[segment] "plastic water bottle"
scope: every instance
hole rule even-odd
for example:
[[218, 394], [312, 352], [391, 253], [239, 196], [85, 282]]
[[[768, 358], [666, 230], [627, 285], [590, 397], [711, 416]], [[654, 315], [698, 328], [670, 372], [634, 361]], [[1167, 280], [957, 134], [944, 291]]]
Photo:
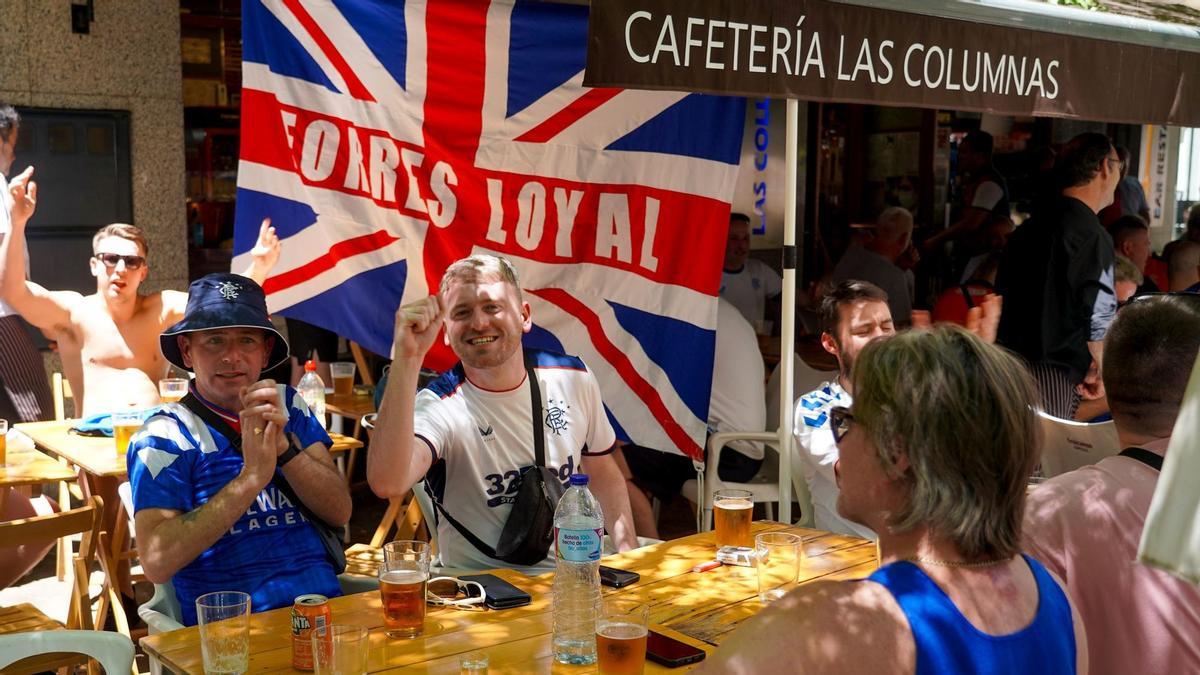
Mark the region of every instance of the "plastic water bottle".
[[304, 400], [310, 410], [324, 429], [326, 424], [325, 411], [325, 387], [324, 383], [316, 372], [316, 362], [309, 359], [305, 364], [305, 373], [297, 385], [297, 392]]
[[570, 477], [570, 487], [559, 500], [554, 519], [557, 568], [553, 584], [553, 608], [554, 620], [553, 643], [554, 656], [557, 661], [568, 664], [594, 664], [596, 659], [595, 624], [600, 612], [601, 600], [599, 569], [604, 523], [601, 507], [588, 488], [588, 475], [575, 474]]

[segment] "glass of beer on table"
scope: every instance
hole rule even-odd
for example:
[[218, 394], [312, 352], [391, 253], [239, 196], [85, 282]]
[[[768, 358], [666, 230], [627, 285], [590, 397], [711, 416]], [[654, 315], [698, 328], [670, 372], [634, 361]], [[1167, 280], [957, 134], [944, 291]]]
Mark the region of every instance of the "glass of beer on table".
[[356, 364], [352, 362], [334, 362], [329, 364], [334, 393], [334, 395], [341, 397], [350, 397], [353, 393]]
[[4, 419], [0, 419], [0, 466], [4, 466], [6, 463], [6, 436], [8, 429], [8, 421]]
[[112, 420], [115, 443], [118, 455], [125, 455], [132, 435], [142, 426], [143, 416], [141, 411], [121, 411], [112, 413]]
[[725, 489], [714, 492], [714, 526], [717, 548], [724, 546], [753, 547], [754, 543], [751, 534], [751, 522], [753, 511], [752, 493], [746, 490]]
[[647, 644], [648, 606], [631, 600], [610, 599], [604, 602], [603, 609], [596, 625], [597, 662], [600, 675], [639, 675], [643, 673]]
[[422, 634], [426, 610], [426, 588], [429, 577], [430, 552], [427, 541], [397, 540], [384, 545], [383, 549], [384, 559], [379, 572], [380, 590], [388, 636], [395, 638], [412, 638]]
[[164, 404], [180, 401], [186, 394], [188, 390], [188, 380], [180, 378], [166, 378], [158, 381], [158, 386], [161, 400]]

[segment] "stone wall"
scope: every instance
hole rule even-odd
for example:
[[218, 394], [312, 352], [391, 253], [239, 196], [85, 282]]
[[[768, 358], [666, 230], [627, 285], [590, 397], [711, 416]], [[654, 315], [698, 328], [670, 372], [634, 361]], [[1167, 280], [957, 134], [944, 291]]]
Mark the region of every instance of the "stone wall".
[[[0, 99], [15, 105], [51, 108], [130, 111], [133, 223], [146, 230], [150, 245], [151, 274], [143, 288], [148, 291], [166, 288], [185, 289], [187, 281], [187, 254], [183, 114], [181, 90], [179, 3], [162, 0], [95, 0], [95, 18], [87, 35], [71, 32], [71, 2], [39, 0], [0, 0]], [[62, 264], [86, 264], [81, 260]]]

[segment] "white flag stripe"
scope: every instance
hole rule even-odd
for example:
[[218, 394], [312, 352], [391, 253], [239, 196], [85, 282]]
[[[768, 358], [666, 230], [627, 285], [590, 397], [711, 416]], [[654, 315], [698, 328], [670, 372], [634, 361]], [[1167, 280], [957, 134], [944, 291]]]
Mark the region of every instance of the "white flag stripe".
[[413, 120], [422, 121], [427, 84], [427, 38], [424, 29], [427, 4], [424, 0], [406, 0], [405, 5], [406, 46], [405, 65], [405, 82], [404, 87], [407, 94], [407, 109], [411, 112]]
[[[604, 148], [622, 138], [686, 97], [687, 93], [658, 91], [624, 90], [554, 136], [548, 143]], [[674, 158], [687, 160], [691, 158], [673, 155]], [[582, 71], [579, 76], [582, 80]]]
[[[510, 19], [513, 6], [510, 2], [493, 1], [488, 10], [485, 52], [484, 91], [481, 114], [482, 118], [480, 146], [487, 144], [490, 139], [501, 139], [510, 137], [504, 125], [507, 112], [510, 31]], [[556, 87], [554, 91], [561, 91], [561, 87]]]
[[311, 2], [306, 5], [308, 12], [317, 23], [346, 63], [351, 64], [358, 79], [376, 101], [383, 105], [392, 107], [406, 103], [404, 91], [358, 34], [332, 2], [325, 3]]
[[[712, 297], [682, 286], [657, 283], [634, 273], [592, 263], [573, 263], [557, 264], [541, 262], [476, 246], [473, 251], [505, 256], [517, 268], [522, 288], [530, 289], [551, 288], [568, 289], [593, 309], [605, 299], [649, 313], [674, 318], [708, 330], [716, 330], [716, 305], [712, 301]], [[590, 293], [586, 289], [602, 291], [603, 295]]]
[[420, 109], [412, 107], [411, 103], [386, 106], [379, 103], [358, 100], [348, 95], [334, 92], [323, 86], [300, 79], [272, 72], [267, 65], [246, 61], [243, 65], [243, 87], [248, 90], [260, 91], [274, 95], [282, 104], [300, 109], [319, 111], [326, 115], [346, 120], [358, 128], [380, 131], [401, 142], [416, 145], [423, 144], [419, 118], [412, 113]]
[[[382, 248], [340, 260], [332, 268], [317, 275], [309, 280], [271, 294], [267, 296], [269, 311], [276, 312], [335, 288], [354, 276], [387, 265], [406, 260], [413, 261], [413, 250], [400, 240]], [[413, 271], [410, 264], [407, 280], [413, 280]]]
[[[585, 326], [577, 319], [553, 304], [531, 295], [531, 306], [535, 322], [551, 331], [559, 340], [584, 361], [595, 374], [600, 385], [603, 400], [623, 428], [636, 434], [639, 444], [666, 451], [680, 452], [676, 444], [639, 396], [627, 385], [616, 368], [595, 349]], [[659, 394], [676, 421], [691, 438], [701, 445], [707, 423], [697, 419], [680, 401], [674, 406], [664, 394], [675, 391], [663, 377], [662, 383], [650, 377], [646, 378]], [[679, 406], [684, 410], [682, 416], [675, 413]], [[640, 365], [647, 362], [633, 361]]]
[[262, 4], [279, 20], [305, 49], [321, 69], [323, 73], [340, 92], [347, 92], [348, 88], [343, 78], [299, 21], [283, 4], [282, 0], [261, 0]]

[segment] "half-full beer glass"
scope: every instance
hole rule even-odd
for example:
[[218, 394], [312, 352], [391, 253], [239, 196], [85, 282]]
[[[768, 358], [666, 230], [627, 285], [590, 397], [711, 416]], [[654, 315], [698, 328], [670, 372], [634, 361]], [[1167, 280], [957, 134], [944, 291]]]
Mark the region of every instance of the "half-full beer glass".
[[427, 542], [407, 540], [397, 540], [383, 546], [384, 560], [379, 572], [380, 590], [388, 636], [395, 638], [411, 638], [422, 634], [426, 610], [426, 587], [429, 576], [429, 548]]
[[602, 613], [596, 625], [596, 646], [599, 675], [641, 675], [644, 669], [647, 641], [648, 607], [635, 601], [614, 599], [605, 601]]
[[752, 492], [745, 490], [726, 489], [714, 492], [714, 528], [717, 547], [728, 546], [750, 547], [754, 545], [751, 535], [751, 522], [753, 511]]

